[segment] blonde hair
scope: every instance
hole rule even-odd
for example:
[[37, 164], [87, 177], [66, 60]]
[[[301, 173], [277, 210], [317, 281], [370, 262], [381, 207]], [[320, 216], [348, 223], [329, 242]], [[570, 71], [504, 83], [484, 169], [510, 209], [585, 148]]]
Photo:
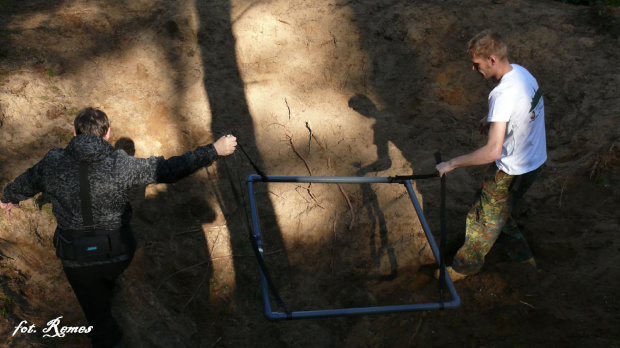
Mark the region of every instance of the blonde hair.
[[467, 51], [470, 56], [474, 55], [483, 58], [488, 58], [492, 55], [496, 56], [500, 60], [507, 60], [507, 47], [502, 37], [497, 33], [488, 29], [479, 33], [467, 43]]

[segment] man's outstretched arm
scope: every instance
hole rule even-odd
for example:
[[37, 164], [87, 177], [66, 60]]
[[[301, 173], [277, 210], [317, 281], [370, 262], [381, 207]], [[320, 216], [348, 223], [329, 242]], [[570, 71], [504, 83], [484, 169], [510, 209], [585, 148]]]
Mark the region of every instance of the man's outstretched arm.
[[230, 135], [219, 138], [215, 143], [198, 147], [195, 151], [191, 151], [179, 156], [172, 157], [165, 160], [163, 158], [158, 162], [156, 170], [156, 182], [161, 183], [175, 183], [193, 173], [203, 167], [210, 165], [220, 157], [227, 156], [234, 152], [237, 144], [236, 137]]

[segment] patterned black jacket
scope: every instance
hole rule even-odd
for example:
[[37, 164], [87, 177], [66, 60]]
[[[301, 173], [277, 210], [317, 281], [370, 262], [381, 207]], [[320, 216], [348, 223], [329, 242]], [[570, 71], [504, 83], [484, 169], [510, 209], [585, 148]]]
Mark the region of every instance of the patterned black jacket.
[[105, 139], [89, 134], [82, 134], [74, 137], [65, 149], [57, 148], [50, 150], [42, 160], [5, 187], [2, 202], [16, 203], [33, 197], [40, 192], [45, 193], [52, 203], [52, 210], [57, 220], [58, 228], [62, 230], [82, 230], [83, 226], [79, 189], [78, 162], [83, 161], [90, 162], [89, 177], [91, 192], [92, 212], [95, 228], [109, 230], [118, 229], [128, 223], [131, 217], [131, 209], [128, 196], [130, 189], [154, 183], [174, 183], [202, 168], [210, 165], [219, 158], [213, 144], [201, 146], [180, 156], [164, 159], [164, 157], [137, 158], [129, 155], [124, 150], [115, 150]]

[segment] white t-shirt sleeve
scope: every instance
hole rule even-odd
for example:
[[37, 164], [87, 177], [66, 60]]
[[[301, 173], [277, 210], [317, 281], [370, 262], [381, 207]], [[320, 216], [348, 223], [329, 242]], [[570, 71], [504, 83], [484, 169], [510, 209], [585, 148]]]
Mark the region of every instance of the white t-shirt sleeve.
[[513, 106], [514, 102], [506, 93], [502, 91], [498, 91], [490, 95], [488, 103], [489, 105], [489, 112], [487, 120], [489, 122], [508, 122], [513, 112]]

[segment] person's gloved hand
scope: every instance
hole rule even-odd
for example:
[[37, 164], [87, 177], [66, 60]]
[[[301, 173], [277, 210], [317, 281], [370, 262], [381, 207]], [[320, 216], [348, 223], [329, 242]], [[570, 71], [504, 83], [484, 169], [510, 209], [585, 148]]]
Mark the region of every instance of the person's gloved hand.
[[236, 138], [232, 135], [225, 135], [217, 140], [214, 144], [214, 146], [219, 156], [227, 156], [231, 154], [235, 151], [237, 143]]

